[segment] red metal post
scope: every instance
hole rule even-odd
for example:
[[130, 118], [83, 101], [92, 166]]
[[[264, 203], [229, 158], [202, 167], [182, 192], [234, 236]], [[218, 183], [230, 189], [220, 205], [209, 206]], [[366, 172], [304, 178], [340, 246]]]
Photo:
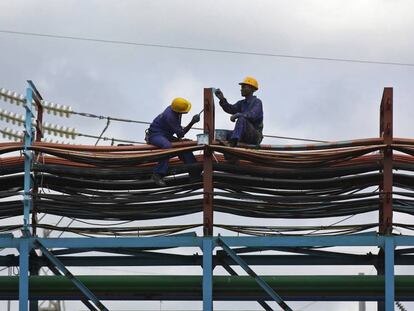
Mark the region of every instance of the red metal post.
[[204, 134], [208, 134], [208, 145], [205, 146], [204, 153], [204, 158], [203, 167], [204, 171], [203, 176], [204, 196], [203, 201], [203, 231], [205, 236], [213, 236], [213, 157], [212, 152], [209, 145], [213, 143], [215, 126], [214, 125], [214, 101], [213, 92], [212, 88], [204, 88]]
[[393, 141], [393, 88], [389, 88], [384, 88], [383, 96], [381, 101], [380, 114], [380, 137], [383, 138], [383, 142], [386, 146], [384, 151], [382, 152], [383, 158], [383, 174], [382, 181], [380, 185], [380, 196], [381, 204], [379, 212], [379, 234], [391, 234], [392, 230], [393, 204], [392, 200], [393, 182], [393, 153], [391, 145]]
[[37, 106], [37, 110], [36, 127], [36, 133], [35, 140], [36, 142], [40, 142], [43, 137], [43, 126], [42, 128], [43, 120], [43, 107], [40, 102], [36, 102]]

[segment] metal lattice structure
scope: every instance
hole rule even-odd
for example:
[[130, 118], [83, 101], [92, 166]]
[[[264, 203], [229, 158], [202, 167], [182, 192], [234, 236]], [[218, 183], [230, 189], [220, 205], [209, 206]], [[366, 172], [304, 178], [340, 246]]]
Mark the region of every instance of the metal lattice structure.
[[[284, 310], [290, 310], [289, 301], [301, 300], [354, 301], [377, 301], [379, 310], [394, 310], [395, 301], [414, 301], [414, 275], [394, 275], [394, 265], [414, 265], [413, 255], [414, 237], [408, 233], [414, 229], [412, 224], [393, 222], [393, 213], [414, 215], [414, 139], [393, 138], [392, 111], [392, 88], [385, 88], [381, 102], [380, 117], [380, 137], [353, 141], [287, 146], [272, 145], [229, 147], [214, 139], [214, 102], [212, 89], [204, 89], [204, 132], [209, 142], [201, 145], [191, 141], [175, 143], [171, 150], [160, 150], [151, 145], [106, 147], [42, 143], [42, 98], [33, 83], [29, 83], [26, 97], [25, 142], [1, 143], [1, 218], [22, 217], [22, 224], [0, 226], [2, 233], [20, 229], [22, 236], [5, 233], [0, 236], [0, 248], [17, 249], [18, 255], [0, 256], [0, 266], [19, 267], [19, 276], [0, 276], [0, 300], [19, 300], [19, 310], [37, 310], [37, 300], [80, 300], [91, 310], [108, 310], [100, 300], [202, 300], [204, 311], [213, 310], [213, 300], [257, 301], [264, 310], [272, 310], [267, 301], [273, 300]], [[68, 267], [87, 267], [91, 266], [201, 266], [203, 271], [201, 275], [123, 276], [72, 275]], [[251, 266], [269, 266], [361, 265], [375, 267], [379, 275], [333, 275], [258, 276]], [[260, 225], [260, 219], [314, 219], [359, 215], [378, 211], [378, 222], [323, 226], [300, 226]], [[108, 225], [112, 221], [127, 222], [164, 219], [192, 214], [202, 215], [202, 222], [166, 225]], [[149, 178], [154, 162], [169, 156], [173, 176], [166, 179], [167, 187], [159, 189]], [[197, 166], [203, 166], [203, 176], [196, 180], [188, 178], [188, 170], [195, 168], [183, 164], [173, 157], [187, 151], [199, 151]], [[64, 227], [38, 221], [39, 214], [83, 220], [84, 226]], [[250, 225], [214, 222], [216, 212], [253, 219], [258, 224]], [[39, 238], [36, 233], [40, 229], [90, 236], [77, 237]], [[378, 253], [358, 254], [351, 249], [362, 247], [378, 248]], [[193, 250], [193, 255], [177, 254], [167, 251], [174, 248]], [[40, 267], [48, 267], [55, 276], [38, 276]], [[213, 275], [216, 266], [222, 266], [230, 275]], [[215, 231], [236, 232], [239, 236], [215, 235]], [[237, 264], [248, 274], [240, 277], [233, 268]], [[108, 222], [107, 226], [91, 226], [89, 220]], [[31, 103], [37, 104], [37, 125], [33, 127], [34, 111]], [[330, 247], [348, 247], [348, 252], [325, 250]], [[405, 232], [395, 236], [394, 229]], [[196, 234], [197, 228], [202, 228], [200, 236]], [[16, 195], [23, 195], [23, 200], [16, 199]], [[13, 155], [18, 150], [22, 155]]]

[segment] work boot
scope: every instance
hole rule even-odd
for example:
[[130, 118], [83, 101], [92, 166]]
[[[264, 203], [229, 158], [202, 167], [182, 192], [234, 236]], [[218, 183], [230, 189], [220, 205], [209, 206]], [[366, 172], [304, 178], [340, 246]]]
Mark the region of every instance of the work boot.
[[156, 184], [161, 187], [165, 187], [166, 185], [166, 184], [162, 176], [158, 174], [154, 173], [151, 177], [152, 181]]

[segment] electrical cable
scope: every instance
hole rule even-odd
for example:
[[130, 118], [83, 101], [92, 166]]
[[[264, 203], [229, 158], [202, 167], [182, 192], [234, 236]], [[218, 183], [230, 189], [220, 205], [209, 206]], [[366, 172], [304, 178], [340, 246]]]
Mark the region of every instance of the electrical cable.
[[294, 55], [246, 51], [229, 50], [219, 49], [203, 48], [184, 46], [172, 45], [144, 43], [128, 41], [103, 39], [72, 36], [67, 36], [51, 34], [47, 34], [28, 32], [6, 30], [2, 29], [0, 33], [28, 36], [30, 36], [59, 39], [65, 39], [101, 43], [121, 45], [138, 46], [170, 49], [191, 51], [215, 53], [232, 54], [254, 56], [274, 57], [279, 58], [307, 60], [354, 63], [365, 64], [388, 65], [395, 66], [414, 67], [414, 63], [413, 63], [378, 61], [374, 60], [350, 59], [342, 58], [320, 57], [310, 56]]
[[[56, 114], [56, 112], [67, 117], [73, 114], [90, 118], [95, 118], [100, 120], [105, 119], [115, 121], [148, 125], [152, 124], [151, 122], [135, 120], [98, 115], [91, 113], [79, 112], [73, 111], [70, 106], [56, 104], [43, 101], [42, 103], [47, 112], [50, 111]], [[3, 98], [13, 103], [24, 104], [26, 98], [22, 95], [2, 88], [0, 91], [0, 98]], [[301, 141], [327, 143], [327, 141], [304, 138], [293, 137], [272, 135], [264, 134], [263, 137]], [[101, 137], [86, 134], [76, 133], [73, 129], [66, 135], [75, 136], [80, 136], [97, 139], [98, 137], [98, 142]], [[2, 113], [6, 119], [12, 119], [13, 122], [23, 122], [24, 118], [19, 118], [14, 114], [6, 113]], [[16, 139], [16, 137], [20, 138], [20, 134], [14, 131], [8, 131], [2, 130], [3, 136], [7, 136]], [[104, 137], [104, 141], [108, 140], [120, 142], [131, 143], [145, 144], [145, 142], [140, 142]], [[204, 130], [203, 128], [193, 127], [189, 130]], [[54, 133], [57, 129], [56, 125], [50, 130]]]
[[[347, 217], [378, 210], [381, 194], [377, 186], [381, 178], [380, 155], [371, 152], [385, 149], [374, 140], [361, 140], [356, 144], [339, 142], [315, 145], [306, 151], [300, 149], [287, 151], [241, 149], [210, 145], [211, 149], [224, 154], [217, 154], [217, 162], [213, 167], [215, 211], [240, 216], [258, 218], [302, 218]], [[76, 146], [37, 144], [32, 149], [43, 154], [41, 162], [34, 161], [35, 184], [50, 191], [32, 195], [38, 212], [84, 221], [88, 220], [117, 222], [174, 217], [202, 212], [202, 179], [192, 180], [187, 175], [193, 168], [201, 169], [201, 163], [186, 165], [176, 159], [171, 161], [171, 176], [166, 178], [167, 187], [157, 187], [150, 178], [153, 166], [160, 159], [198, 150], [204, 146], [175, 147], [168, 150], [151, 150], [146, 145], [130, 148], [85, 146], [80, 149]], [[9, 174], [0, 176], [0, 195], [10, 200], [1, 203], [0, 219], [22, 214], [22, 203], [12, 198], [23, 185], [23, 169], [21, 157], [2, 157], [0, 171]], [[395, 158], [398, 166], [407, 168], [393, 175], [396, 188], [414, 191], [414, 177], [409, 172], [414, 169], [414, 156], [398, 154]], [[397, 189], [394, 201], [394, 211], [409, 214], [414, 214], [414, 195]], [[366, 229], [363, 224], [351, 227], [336, 226], [346, 218], [317, 230], [320, 234], [346, 234]], [[245, 233], [260, 234], [259, 230], [272, 234], [286, 234], [273, 228], [270, 233], [268, 229], [230, 228]], [[0, 143], [0, 153], [6, 153], [22, 149], [21, 144]], [[241, 159], [242, 165], [229, 164], [224, 157], [227, 152]], [[78, 234], [94, 235], [85, 229]], [[411, 226], [400, 227], [411, 231]], [[108, 228], [117, 227], [108, 222]], [[404, 145], [397, 148], [407, 148], [411, 145]], [[307, 234], [316, 234], [308, 229]], [[123, 230], [117, 230], [121, 235]]]
[[110, 119], [108, 116], [107, 121], [107, 122], [104, 128], [98, 138], [95, 144], [95, 146], [99, 143], [99, 139], [100, 140], [102, 136], [108, 128], [110, 124]]

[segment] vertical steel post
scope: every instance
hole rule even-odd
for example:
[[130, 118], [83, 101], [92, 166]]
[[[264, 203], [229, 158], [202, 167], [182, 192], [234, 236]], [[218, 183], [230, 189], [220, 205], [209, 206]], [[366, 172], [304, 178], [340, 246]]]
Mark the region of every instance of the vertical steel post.
[[[393, 211], [392, 204], [393, 176], [393, 153], [391, 145], [393, 140], [393, 88], [384, 88], [384, 89], [380, 107], [380, 135], [386, 148], [382, 152], [382, 178], [379, 189], [380, 193], [379, 222], [379, 233], [385, 235], [390, 235], [392, 232], [392, 221]], [[377, 275], [383, 275], [386, 271], [384, 261], [384, 256], [386, 258], [385, 249], [379, 251], [378, 258], [380, 263], [377, 269]], [[386, 302], [378, 302], [378, 311], [388, 310]], [[389, 281], [386, 272], [385, 275], [385, 282], [387, 285]]]
[[[43, 107], [41, 102], [43, 98], [40, 94], [35, 85], [31, 80], [27, 80], [31, 93], [32, 98], [36, 106], [37, 111], [35, 127], [35, 141], [40, 142], [43, 136], [42, 123], [43, 125]], [[34, 173], [33, 176], [34, 183], [33, 183], [31, 191], [31, 201], [32, 199], [31, 208], [32, 218], [31, 227], [32, 235], [36, 237], [37, 217], [37, 213], [36, 206], [33, 201], [33, 198], [37, 195], [38, 191], [38, 186], [36, 182], [36, 173]], [[30, 275], [39, 275], [40, 268], [36, 265], [31, 264], [34, 263], [30, 259], [36, 257], [35, 249], [29, 253], [29, 270]], [[38, 300], [30, 300], [30, 311], [38, 311]], [[38, 153], [36, 152], [32, 153], [32, 155], [36, 160], [38, 156]], [[33, 161], [32, 157], [31, 164]], [[33, 142], [33, 136], [32, 139]]]
[[380, 185], [380, 198], [381, 204], [379, 212], [379, 234], [391, 234], [392, 230], [392, 218], [393, 214], [392, 201], [393, 179], [393, 154], [391, 145], [393, 140], [393, 88], [384, 88], [383, 96], [381, 101], [380, 116], [380, 137], [383, 138], [383, 142], [386, 146], [383, 152], [383, 177], [382, 182]]
[[21, 238], [19, 242], [19, 311], [27, 311], [29, 303], [29, 276], [28, 278], [29, 270], [29, 240], [27, 236]]
[[[36, 121], [36, 132], [35, 141], [40, 143], [43, 136], [43, 127], [42, 129], [43, 121], [43, 107], [41, 102], [43, 99], [40, 93], [32, 81], [28, 80], [29, 85], [32, 89], [37, 110]], [[32, 230], [33, 236], [36, 236], [37, 222], [37, 209], [35, 204], [33, 202], [32, 211]], [[37, 195], [38, 191], [38, 184], [35, 182], [33, 186], [32, 197]], [[35, 151], [34, 156], [37, 161], [39, 153]], [[34, 180], [36, 181], [37, 174], [34, 172]]]
[[385, 311], [394, 311], [395, 295], [395, 286], [394, 263], [394, 241], [392, 236], [386, 236], [385, 239], [384, 251], [385, 253]]
[[204, 151], [204, 155], [203, 170], [204, 168], [203, 179], [204, 194], [203, 197], [203, 226], [204, 236], [213, 236], [213, 171], [212, 152], [209, 146], [213, 142], [214, 138], [214, 105], [213, 88], [204, 88], [204, 134], [208, 134], [208, 145], [205, 146]]
[[24, 163], [24, 186], [23, 209], [24, 207], [23, 216], [23, 237], [20, 241], [19, 253], [19, 310], [24, 311], [28, 310], [29, 290], [29, 280], [28, 276], [29, 272], [29, 245], [28, 238], [31, 234], [30, 221], [30, 213], [32, 209], [32, 197], [31, 191], [32, 187], [31, 170], [33, 154], [29, 147], [31, 147], [33, 140], [33, 133], [32, 122], [34, 115], [32, 109], [33, 91], [29, 84], [29, 86], [26, 91], [26, 103], [25, 108], [26, 112], [25, 117], [25, 131], [23, 153], [25, 158]]
[[213, 284], [212, 286], [213, 278], [213, 268], [212, 261], [213, 243], [213, 239], [210, 237], [204, 237], [203, 242], [203, 311], [213, 311]]
[[33, 140], [33, 135], [32, 122], [34, 115], [32, 110], [33, 90], [28, 86], [26, 96], [26, 103], [25, 107], [26, 111], [25, 118], [25, 127], [24, 146], [23, 151], [25, 159], [24, 164], [24, 196], [23, 229], [26, 234], [30, 231], [30, 217], [29, 217], [32, 207], [32, 203], [31, 190], [32, 186], [31, 175], [31, 169], [33, 154], [29, 149], [31, 147]]

